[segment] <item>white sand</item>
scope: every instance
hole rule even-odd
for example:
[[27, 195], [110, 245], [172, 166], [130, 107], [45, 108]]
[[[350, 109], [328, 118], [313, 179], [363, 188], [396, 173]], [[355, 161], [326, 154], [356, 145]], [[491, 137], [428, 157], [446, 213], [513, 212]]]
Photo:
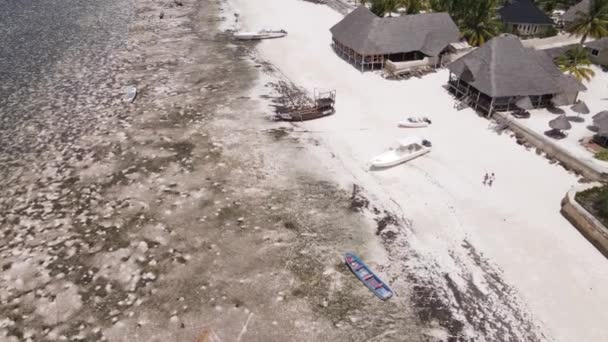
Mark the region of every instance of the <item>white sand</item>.
[[[565, 33], [561, 33], [555, 36], [544, 38], [535, 38], [522, 40], [523, 45], [527, 47], [533, 47], [539, 49], [544, 49], [555, 48], [568, 45], [576, 44], [580, 42], [580, 37], [572, 35]], [[592, 41], [594, 39], [588, 39], [588, 41]]]
[[[232, 0], [241, 15], [243, 29], [253, 30], [262, 27], [281, 27], [289, 32], [288, 38], [261, 42], [258, 52], [297, 84], [311, 90], [316, 87], [337, 89], [337, 115], [301, 125], [312, 130], [325, 148], [337, 156], [343, 167], [334, 170], [336, 176], [346, 181], [353, 181], [364, 187], [378, 203], [389, 207], [394, 199], [403, 210], [402, 214], [413, 221], [413, 230], [419, 241], [418, 247], [449, 273], [453, 263], [448, 251], [465, 256], [460, 245], [465, 238], [503, 271], [506, 282], [514, 286], [532, 314], [547, 329], [546, 334], [562, 341], [608, 341], [608, 309], [608, 261], [560, 215], [560, 200], [577, 181], [572, 174], [516, 144], [512, 138], [495, 134], [489, 128], [489, 121], [477, 117], [469, 108], [459, 112], [453, 109], [453, 100], [442, 87], [449, 77], [445, 70], [421, 79], [397, 82], [385, 80], [373, 73], [361, 73], [335, 55], [330, 46], [331, 40], [329, 28], [342, 17], [328, 7], [295, 0]], [[383, 171], [369, 171], [369, 159], [381, 152], [395, 140], [411, 134], [421, 135], [433, 141], [434, 151], [405, 165]], [[397, 128], [396, 122], [411, 114], [422, 114], [434, 120], [431, 127], [417, 130]], [[481, 186], [484, 172], [496, 172], [496, 182], [492, 188]], [[328, 152], [319, 149], [320, 155]]]

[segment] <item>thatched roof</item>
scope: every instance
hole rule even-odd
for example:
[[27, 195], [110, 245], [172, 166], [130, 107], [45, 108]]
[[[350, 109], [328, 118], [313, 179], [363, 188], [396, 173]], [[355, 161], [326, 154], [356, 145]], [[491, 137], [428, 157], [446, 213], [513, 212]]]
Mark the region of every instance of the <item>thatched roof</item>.
[[585, 43], [584, 46], [590, 48], [601, 51], [607, 48], [608, 48], [608, 37], [599, 39], [589, 42]]
[[590, 112], [590, 111], [586, 104], [582, 101], [579, 101], [572, 106], [571, 105], [571, 110], [572, 110], [577, 113], [582, 114], [589, 114]]
[[504, 6], [499, 9], [498, 12], [502, 21], [508, 23], [528, 24], [545, 25], [554, 25], [553, 21], [531, 0], [507, 0]]
[[543, 95], [549, 94], [570, 93], [586, 89], [582, 84], [574, 79], [563, 74], [554, 64], [550, 56], [543, 52], [529, 48], [525, 48], [516, 36], [508, 34], [503, 34], [489, 41], [480, 47], [447, 66], [452, 72], [466, 80], [466, 76], [470, 79], [469, 84], [485, 94], [494, 97], [526, 96]]
[[598, 128], [598, 133], [605, 135], [608, 134], [608, 111], [601, 111], [592, 117], [593, 121], [593, 125]]
[[577, 18], [580, 12], [584, 13], [588, 13], [591, 7], [591, 0], [583, 0], [571, 7], [566, 11], [562, 17], [563, 22], [574, 22]]
[[602, 121], [596, 125], [597, 129], [597, 133], [604, 136], [607, 135], [608, 135], [608, 121]]
[[403, 53], [419, 51], [429, 56], [436, 56], [451, 43], [458, 42], [460, 34], [458, 29], [448, 13], [431, 13], [382, 18], [377, 16], [364, 6], [359, 6], [330, 29], [335, 40], [363, 55]]
[[549, 122], [549, 126], [554, 129], [561, 130], [567, 130], [571, 128], [572, 126], [569, 121], [565, 115], [561, 115], [556, 118], [550, 121]]
[[598, 128], [598, 133], [602, 134], [604, 135], [608, 133], [608, 116], [602, 116], [604, 117], [600, 117], [593, 120], [593, 125]]
[[593, 116], [592, 117], [593, 120], [597, 120], [605, 118], [608, 118], [608, 111], [604, 110], [604, 111], [599, 112]]

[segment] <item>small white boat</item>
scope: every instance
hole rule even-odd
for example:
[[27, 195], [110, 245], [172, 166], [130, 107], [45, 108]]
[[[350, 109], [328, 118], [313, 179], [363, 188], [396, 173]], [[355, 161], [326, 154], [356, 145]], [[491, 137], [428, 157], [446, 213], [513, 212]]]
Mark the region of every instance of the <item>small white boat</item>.
[[280, 38], [286, 36], [287, 32], [284, 30], [277, 30], [263, 29], [256, 32], [238, 32], [234, 33], [234, 37], [239, 40], [256, 40], [267, 39]]
[[417, 128], [426, 127], [431, 124], [431, 120], [425, 117], [409, 117], [399, 122], [399, 126], [402, 127], [413, 128]]
[[392, 148], [376, 157], [371, 160], [372, 167], [379, 168], [391, 167], [408, 161], [425, 154], [431, 151], [431, 144], [428, 140], [417, 137], [408, 137], [398, 141], [398, 147]]
[[137, 89], [135, 85], [129, 85], [127, 88], [127, 92], [125, 97], [124, 100], [125, 102], [132, 103], [135, 99], [137, 95]]

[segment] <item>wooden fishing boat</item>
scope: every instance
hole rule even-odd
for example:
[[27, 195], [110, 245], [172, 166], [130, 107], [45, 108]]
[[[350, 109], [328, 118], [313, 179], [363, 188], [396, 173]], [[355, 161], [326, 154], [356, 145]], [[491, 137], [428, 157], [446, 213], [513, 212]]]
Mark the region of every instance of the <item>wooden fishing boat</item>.
[[388, 285], [381, 280], [358, 256], [349, 252], [345, 254], [345, 261], [347, 265], [362, 283], [379, 298], [383, 300], [389, 299], [393, 294], [393, 292]]
[[334, 113], [335, 111], [333, 108], [322, 110], [318, 108], [307, 108], [303, 109], [297, 110], [277, 114], [277, 119], [283, 121], [304, 121], [316, 119], [323, 117], [328, 116]]
[[396, 148], [392, 148], [385, 152], [377, 156], [371, 160], [372, 166], [376, 168], [385, 168], [401, 164], [425, 154], [431, 151], [431, 145], [430, 141], [416, 137], [408, 137], [398, 141], [398, 145]]
[[276, 120], [285, 121], [304, 121], [316, 119], [331, 115], [336, 112], [334, 107], [336, 94], [335, 90], [322, 92], [315, 90], [314, 101], [313, 105], [303, 108], [290, 109], [283, 112], [278, 112], [275, 117]]

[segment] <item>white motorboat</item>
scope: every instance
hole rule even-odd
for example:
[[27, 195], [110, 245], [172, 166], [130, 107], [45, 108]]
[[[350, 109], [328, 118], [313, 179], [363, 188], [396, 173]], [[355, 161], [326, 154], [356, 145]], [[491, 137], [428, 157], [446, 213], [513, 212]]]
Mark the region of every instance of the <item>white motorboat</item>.
[[398, 141], [398, 146], [387, 151], [379, 155], [371, 160], [372, 166], [376, 168], [384, 168], [394, 166], [408, 161], [425, 154], [431, 151], [431, 144], [428, 140], [417, 137], [408, 137]]
[[431, 120], [430, 120], [426, 117], [409, 117], [404, 120], [400, 121], [399, 124], [400, 127], [413, 128], [417, 128], [426, 127], [431, 124]]
[[263, 29], [256, 32], [238, 32], [234, 33], [234, 37], [239, 40], [256, 40], [267, 39], [280, 38], [286, 36], [287, 32], [284, 30], [277, 30]]

